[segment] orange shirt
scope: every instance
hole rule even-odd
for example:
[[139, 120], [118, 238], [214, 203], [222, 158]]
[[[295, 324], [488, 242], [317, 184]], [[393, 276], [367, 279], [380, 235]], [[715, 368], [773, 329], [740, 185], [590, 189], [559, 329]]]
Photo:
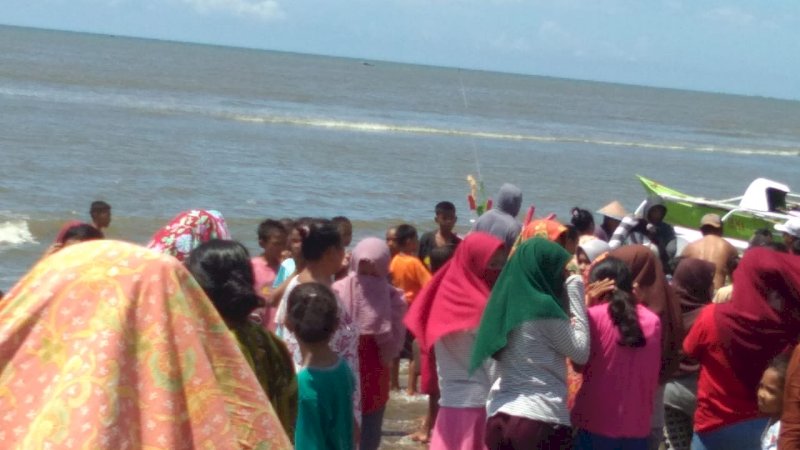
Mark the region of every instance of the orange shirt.
[[417, 257], [402, 253], [398, 253], [392, 260], [390, 264], [390, 272], [393, 285], [403, 291], [405, 300], [408, 304], [412, 303], [425, 284], [430, 280], [431, 276], [429, 272], [422, 262]]

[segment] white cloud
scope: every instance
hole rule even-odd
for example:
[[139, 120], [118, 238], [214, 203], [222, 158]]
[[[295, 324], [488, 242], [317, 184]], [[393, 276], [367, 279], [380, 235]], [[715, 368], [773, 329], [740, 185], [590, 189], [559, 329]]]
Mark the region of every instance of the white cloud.
[[755, 16], [737, 7], [720, 7], [704, 12], [703, 17], [707, 19], [724, 23], [734, 26], [748, 26], [755, 23], [758, 20]]
[[285, 15], [277, 0], [180, 0], [184, 3], [192, 7], [200, 13], [227, 12], [237, 16], [254, 18], [262, 20], [270, 20], [283, 18]]

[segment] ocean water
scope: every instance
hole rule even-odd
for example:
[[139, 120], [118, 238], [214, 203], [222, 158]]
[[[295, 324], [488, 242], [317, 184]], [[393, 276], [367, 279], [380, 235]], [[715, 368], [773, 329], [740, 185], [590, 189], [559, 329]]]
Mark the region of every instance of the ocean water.
[[466, 175], [479, 174], [490, 194], [507, 180], [523, 188], [525, 205], [534, 204], [540, 213], [555, 212], [563, 218], [575, 204], [593, 210], [616, 198], [633, 210], [644, 194], [634, 175], [643, 174], [686, 192], [713, 197], [739, 196], [752, 178], [766, 176], [800, 187], [800, 102], [639, 87], [464, 70], [9, 27], [0, 27], [0, 289], [8, 289], [41, 255], [65, 219], [87, 219], [89, 202], [102, 198], [113, 205], [112, 237], [142, 242], [179, 211], [191, 208], [218, 208], [231, 225], [234, 236], [256, 251], [256, 225], [265, 217], [348, 215], [354, 221], [357, 237], [382, 233], [386, 226], [407, 221], [427, 230], [432, 227], [433, 205], [444, 198], [456, 202], [462, 230], [469, 229]]
[[[38, 260], [66, 219], [88, 219], [89, 202], [101, 198], [114, 206], [110, 237], [143, 243], [176, 213], [191, 208], [214, 208], [224, 213], [234, 236], [255, 252], [257, 224], [265, 218], [348, 215], [354, 222], [356, 238], [383, 233], [387, 226], [409, 221], [424, 230], [433, 228], [433, 204], [447, 198], [459, 207], [459, 228], [466, 231], [472, 216], [466, 204], [467, 174], [479, 175], [490, 194], [504, 182], [513, 182], [524, 190], [524, 205], [534, 204], [539, 214], [554, 212], [564, 219], [573, 205], [595, 210], [614, 198], [633, 210], [644, 196], [634, 174], [646, 175], [685, 192], [712, 197], [739, 196], [754, 177], [769, 177], [800, 188], [800, 102], [639, 87], [475, 71], [7, 27], [0, 28], [0, 289], [7, 290]], [[386, 414], [384, 448], [415, 447], [405, 435], [413, 430], [425, 409], [425, 399], [394, 394]]]

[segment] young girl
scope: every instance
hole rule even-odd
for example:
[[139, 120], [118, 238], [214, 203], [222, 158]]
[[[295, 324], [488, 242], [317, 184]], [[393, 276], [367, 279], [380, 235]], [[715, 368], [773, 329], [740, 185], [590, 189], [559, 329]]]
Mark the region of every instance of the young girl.
[[388, 279], [390, 252], [386, 243], [378, 238], [367, 238], [358, 243], [352, 253], [349, 275], [333, 284], [333, 288], [341, 300], [344, 307], [352, 316], [359, 329], [359, 337], [358, 352], [360, 369], [358, 374], [361, 385], [362, 419], [361, 450], [376, 450], [380, 446], [383, 415], [389, 396], [390, 371], [392, 363], [401, 350], [405, 335], [405, 327], [401, 321], [407, 309], [401, 292], [392, 286]]
[[787, 369], [789, 361], [789, 355], [784, 353], [773, 359], [763, 374], [759, 384], [757, 393], [759, 412], [770, 418], [767, 427], [762, 435], [761, 442], [761, 450], [776, 450], [778, 447], [778, 439], [780, 432], [781, 421], [780, 421], [783, 410], [783, 400]]
[[623, 448], [633, 450], [646, 450], [651, 429], [651, 421], [660, 365], [661, 328], [659, 317], [635, 300], [632, 274], [623, 261], [609, 256], [593, 268], [590, 277], [591, 282], [608, 279], [614, 280], [615, 288], [601, 297], [602, 303], [588, 309], [588, 314], [591, 340], [592, 344], [588, 361], [583, 368], [577, 367], [583, 374], [583, 383], [577, 395], [571, 418], [573, 426], [579, 429], [575, 441], [575, 449], [608, 449]]
[[351, 399], [354, 393], [355, 378], [347, 363], [330, 347], [329, 343], [339, 324], [340, 305], [334, 294], [325, 285], [311, 282], [294, 288], [288, 299], [286, 325], [296, 338], [302, 355], [304, 368], [297, 375], [300, 399], [295, 438], [296, 449], [350, 450], [356, 448], [354, 433], [355, 425]]
[[[297, 229], [302, 238], [300, 253], [304, 262], [304, 267], [298, 274], [287, 281], [276, 315], [276, 322], [281, 329], [285, 324], [288, 310], [288, 299], [293, 289], [305, 283], [315, 282], [330, 287], [336, 272], [340, 269], [344, 253], [341, 237], [336, 227], [329, 221], [319, 221]], [[339, 321], [334, 334], [330, 341], [331, 348], [348, 363], [353, 373], [359, 373], [358, 352], [358, 331], [349, 312], [337, 300], [340, 310]], [[299, 371], [303, 366], [303, 359], [298, 342], [291, 330], [285, 327], [282, 336], [293, 357], [296, 370]], [[361, 421], [361, 411], [360, 384], [357, 380], [355, 388], [356, 394], [353, 399], [353, 405], [357, 422]]]

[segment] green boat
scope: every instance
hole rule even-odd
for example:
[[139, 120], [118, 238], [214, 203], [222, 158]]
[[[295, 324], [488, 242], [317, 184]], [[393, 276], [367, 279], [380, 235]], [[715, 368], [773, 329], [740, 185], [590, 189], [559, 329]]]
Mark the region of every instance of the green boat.
[[648, 195], [657, 195], [663, 198], [667, 207], [666, 222], [674, 226], [695, 230], [699, 228], [700, 221], [705, 214], [712, 213], [720, 215], [724, 226], [724, 236], [731, 239], [747, 242], [756, 230], [766, 228], [772, 230], [777, 241], [780, 237], [774, 229], [774, 225], [783, 223], [790, 218], [800, 215], [800, 196], [791, 192], [788, 186], [765, 178], [760, 178], [753, 181], [742, 196], [719, 200], [714, 200], [684, 194], [650, 179], [637, 175]]

